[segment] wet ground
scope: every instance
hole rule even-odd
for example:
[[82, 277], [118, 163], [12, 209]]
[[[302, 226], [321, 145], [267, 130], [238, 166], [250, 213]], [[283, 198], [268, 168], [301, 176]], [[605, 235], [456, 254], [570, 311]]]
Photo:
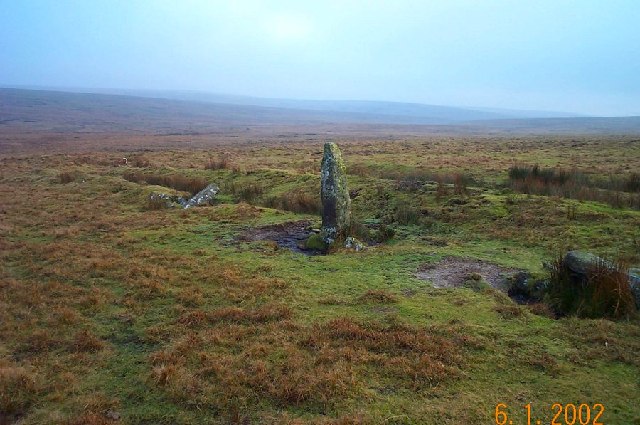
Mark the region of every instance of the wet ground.
[[311, 222], [307, 220], [290, 222], [256, 228], [248, 230], [240, 235], [238, 239], [242, 241], [270, 241], [274, 242], [282, 249], [288, 249], [294, 252], [301, 253], [307, 255], [316, 255], [320, 254], [318, 251], [305, 249], [304, 244], [305, 240], [313, 233], [310, 229]]

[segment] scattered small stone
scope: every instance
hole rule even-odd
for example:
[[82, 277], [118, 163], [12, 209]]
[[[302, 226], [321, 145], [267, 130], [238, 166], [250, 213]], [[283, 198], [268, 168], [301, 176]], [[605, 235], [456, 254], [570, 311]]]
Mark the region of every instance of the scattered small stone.
[[314, 251], [325, 252], [328, 247], [323, 238], [319, 233], [314, 233], [308, 237], [304, 245], [305, 249]]
[[110, 409], [105, 412], [105, 417], [108, 419], [115, 421], [119, 421], [121, 417], [121, 414], [118, 412]]
[[362, 251], [364, 248], [364, 244], [355, 238], [350, 236], [345, 239], [345, 248], [350, 249], [352, 249], [358, 252]]
[[184, 201], [182, 198], [176, 195], [170, 195], [163, 193], [158, 193], [154, 192], [149, 195], [149, 199], [151, 203], [163, 205], [166, 208], [172, 208], [182, 206]]

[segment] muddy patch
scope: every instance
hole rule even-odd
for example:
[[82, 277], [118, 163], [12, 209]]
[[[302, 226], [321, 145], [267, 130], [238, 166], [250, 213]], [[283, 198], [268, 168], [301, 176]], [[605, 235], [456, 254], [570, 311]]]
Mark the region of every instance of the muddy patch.
[[311, 222], [307, 220], [290, 222], [267, 226], [251, 229], [246, 231], [238, 237], [239, 241], [249, 242], [258, 241], [271, 241], [276, 243], [279, 248], [284, 249], [288, 249], [294, 252], [302, 253], [308, 255], [316, 255], [320, 252], [313, 250], [308, 250], [304, 248], [304, 242], [313, 232], [309, 230]]
[[433, 286], [437, 288], [452, 288], [463, 287], [466, 281], [482, 279], [496, 289], [507, 290], [508, 286], [507, 278], [521, 270], [502, 267], [492, 263], [474, 259], [455, 257], [445, 257], [439, 262], [432, 264], [426, 264], [419, 269], [416, 275], [419, 279], [427, 280], [433, 283]]

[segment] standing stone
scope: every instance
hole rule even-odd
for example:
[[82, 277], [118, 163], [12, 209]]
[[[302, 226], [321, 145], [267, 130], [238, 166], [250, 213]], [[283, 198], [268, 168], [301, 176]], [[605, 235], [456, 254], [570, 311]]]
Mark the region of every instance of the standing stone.
[[323, 157], [321, 165], [321, 191], [322, 213], [322, 226], [320, 235], [325, 244], [330, 245], [338, 239], [346, 237], [346, 232], [350, 223], [350, 199], [347, 184], [346, 172], [339, 147], [334, 143], [325, 143]]

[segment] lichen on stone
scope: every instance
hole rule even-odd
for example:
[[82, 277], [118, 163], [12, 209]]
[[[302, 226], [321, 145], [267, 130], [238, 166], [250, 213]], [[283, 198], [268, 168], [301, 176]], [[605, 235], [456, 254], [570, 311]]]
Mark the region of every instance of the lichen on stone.
[[305, 249], [316, 251], [320, 251], [323, 252], [327, 250], [328, 246], [323, 239], [320, 234], [312, 234], [305, 242]]
[[346, 169], [338, 146], [334, 143], [329, 142], [324, 144], [324, 151], [321, 166], [321, 190], [322, 212], [322, 222], [321, 235], [325, 243], [329, 245], [334, 243], [337, 239], [344, 239], [351, 220], [350, 202], [349, 192], [347, 186]]

